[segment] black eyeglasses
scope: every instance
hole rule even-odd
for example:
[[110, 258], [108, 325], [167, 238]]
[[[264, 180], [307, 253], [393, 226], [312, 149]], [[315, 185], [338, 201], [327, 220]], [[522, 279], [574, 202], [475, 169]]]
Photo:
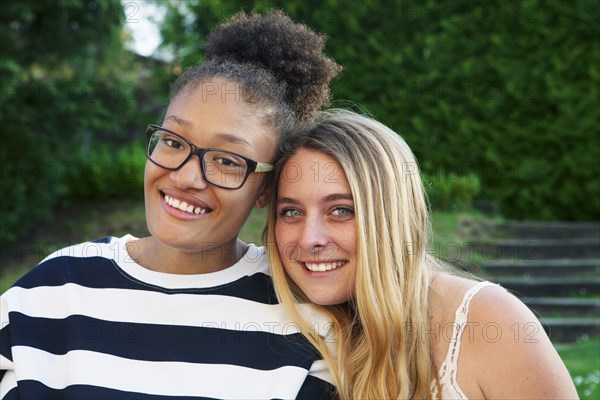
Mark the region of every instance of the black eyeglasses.
[[160, 167], [173, 171], [181, 168], [193, 155], [197, 155], [200, 160], [201, 171], [204, 178], [209, 183], [222, 188], [235, 190], [242, 187], [251, 173], [256, 172], [268, 172], [273, 170], [273, 165], [265, 163], [260, 163], [235, 153], [223, 150], [210, 148], [200, 148], [178, 134], [156, 125], [148, 125], [146, 131], [147, 137], [146, 156], [153, 163]]

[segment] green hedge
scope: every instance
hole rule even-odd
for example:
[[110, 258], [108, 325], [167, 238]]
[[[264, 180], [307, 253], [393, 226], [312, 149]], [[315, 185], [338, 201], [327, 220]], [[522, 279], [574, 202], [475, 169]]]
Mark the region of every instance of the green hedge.
[[144, 152], [144, 142], [135, 142], [120, 148], [106, 145], [97, 147], [87, 160], [79, 160], [69, 165], [63, 165], [64, 174], [67, 191], [66, 197], [72, 199], [101, 199], [118, 197], [122, 198], [135, 197], [143, 192], [144, 167], [146, 160]]
[[[136, 164], [136, 173], [144, 174], [139, 168], [140, 159], [144, 157], [143, 144], [136, 142], [135, 148], [139, 154], [134, 154], [127, 122], [135, 103], [127, 87], [94, 82], [95, 91], [92, 98], [78, 97], [81, 93], [73, 92], [66, 95], [62, 88], [83, 82], [78, 80], [72, 81], [54, 80], [16, 84], [5, 94], [6, 99], [0, 110], [3, 116], [2, 145], [0, 152], [0, 163], [2, 170], [0, 189], [3, 194], [0, 204], [3, 220], [0, 226], [0, 243], [13, 241], [51, 213], [63, 200], [72, 197], [102, 198], [111, 195], [128, 195], [123, 189], [123, 173], [128, 180], [132, 165]], [[139, 187], [139, 179], [132, 181]], [[143, 137], [142, 131], [136, 137]]]
[[[208, 2], [190, 0], [183, 16], [182, 8], [173, 4], [163, 26], [169, 44], [182, 57], [175, 62], [185, 67], [202, 59], [204, 37], [212, 26], [239, 10], [282, 8], [291, 16], [329, 35], [327, 52], [346, 69], [333, 85], [334, 106], [361, 105], [402, 135], [410, 145], [434, 186], [428, 188], [433, 207], [463, 207], [471, 196], [500, 203], [504, 217], [530, 219], [600, 220], [600, 106], [600, 6], [597, 0], [539, 1], [492, 1], [451, 0], [345, 2], [340, 0], [322, 2], [219, 0]], [[120, 1], [94, 2], [75, 0], [67, 2], [46, 1], [17, 3], [5, 9], [0, 26], [1, 120], [0, 246], [21, 236], [68, 199], [136, 195], [141, 188], [143, 156], [138, 132], [167, 98], [153, 99], [172, 79], [168, 66], [151, 67], [152, 76], [143, 84], [136, 79], [145, 63], [132, 61], [124, 52], [122, 31], [126, 18]], [[436, 176], [478, 177], [479, 192], [473, 179], [436, 181]], [[143, 100], [137, 106], [134, 95]]]
[[348, 99], [363, 105], [377, 117], [399, 131], [414, 150], [424, 170], [432, 175], [442, 171], [481, 177], [481, 198], [499, 202], [505, 217], [523, 219], [600, 220], [600, 121], [600, 4], [596, 0], [552, 1], [518, 1], [382, 2], [361, 2], [337, 3], [335, 18], [314, 18], [314, 25], [325, 27], [331, 38], [328, 48], [332, 56], [347, 68], [334, 87], [336, 99]]
[[473, 207], [473, 201], [480, 192], [480, 180], [476, 175], [462, 176], [443, 174], [437, 174], [433, 175], [427, 174], [423, 174], [422, 179], [432, 209], [438, 211], [464, 211]]
[[[1, 146], [0, 151], [1, 178], [0, 183], [0, 251], [26, 234], [72, 196], [97, 198], [115, 193], [123, 195], [121, 179], [105, 179], [105, 171], [117, 167], [125, 168], [125, 159], [131, 154], [126, 152], [134, 138], [143, 136], [143, 131], [135, 132], [142, 124], [135, 121], [142, 116], [136, 107], [134, 78], [131, 57], [123, 48], [123, 29], [125, 17], [121, 1], [91, 2], [87, 0], [43, 1], [13, 2], [2, 7], [2, 22], [0, 26], [0, 74], [2, 78], [0, 93]], [[96, 178], [88, 167], [96, 163], [104, 176]]]
[[424, 171], [434, 175], [441, 171], [464, 176], [477, 175], [481, 180], [481, 199], [500, 203], [504, 215], [509, 218], [579, 220], [600, 220], [600, 139], [600, 2], [596, 0], [503, 0], [350, 1], [332, 0], [326, 2], [219, 0], [209, 2], [189, 0], [185, 14], [174, 17], [181, 10], [173, 6], [163, 28], [167, 35], [167, 45], [178, 50], [179, 61], [185, 66], [197, 61], [202, 53], [203, 39], [211, 26], [240, 9], [265, 11], [272, 8], [282, 8], [293, 18], [304, 22], [329, 36], [327, 52], [346, 68], [334, 85], [334, 107], [358, 103], [402, 135], [414, 150]]

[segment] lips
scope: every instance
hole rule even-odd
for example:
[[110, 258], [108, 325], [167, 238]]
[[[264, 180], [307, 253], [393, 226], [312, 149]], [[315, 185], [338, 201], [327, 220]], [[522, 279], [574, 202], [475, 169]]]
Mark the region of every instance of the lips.
[[334, 270], [348, 263], [348, 261], [344, 260], [342, 261], [338, 261], [320, 262], [314, 263], [316, 262], [303, 262], [304, 266], [310, 271], [315, 272], [324, 272]]
[[213, 211], [209, 208], [200, 206], [201, 205], [193, 204], [192, 202], [179, 199], [171, 195], [164, 194], [164, 200], [169, 206], [192, 215], [201, 215]]

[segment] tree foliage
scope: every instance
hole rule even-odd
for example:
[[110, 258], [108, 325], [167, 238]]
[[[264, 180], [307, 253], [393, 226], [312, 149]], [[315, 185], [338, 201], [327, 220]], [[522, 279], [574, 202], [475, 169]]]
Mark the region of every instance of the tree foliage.
[[[212, 27], [240, 10], [265, 12], [276, 7], [328, 36], [327, 52], [346, 69], [333, 85], [334, 107], [362, 108], [400, 133], [414, 150], [431, 185], [428, 189], [439, 203], [453, 204], [478, 192], [481, 199], [499, 202], [504, 215], [509, 218], [579, 220], [600, 219], [600, 106], [600, 3], [595, 0], [386, 1], [212, 0], [154, 0], [168, 10], [161, 27], [165, 50], [176, 57], [171, 65], [130, 55], [124, 48], [125, 25], [136, 20], [128, 4], [117, 0], [66, 0], [6, 1], [0, 5], [0, 123], [1, 211], [0, 246], [17, 238], [54, 210], [56, 206], [79, 198], [138, 195], [141, 191], [143, 156], [140, 144], [140, 126], [156, 117], [167, 100], [168, 84], [185, 68], [202, 61], [206, 37]], [[447, 177], [460, 177], [460, 181], [450, 182]]]
[[481, 182], [481, 198], [499, 202], [504, 215], [510, 218], [579, 220], [600, 219], [600, 143], [598, 139], [600, 128], [600, 3], [595, 0], [551, 1], [536, 0], [490, 1], [455, 0], [451, 1], [351, 1], [331, 0], [324, 2], [277, 1], [197, 0], [172, 3], [162, 28], [166, 45], [175, 48], [176, 62], [185, 68], [201, 60], [204, 40], [210, 28], [239, 10], [263, 12], [272, 8], [284, 9], [291, 17], [329, 35], [327, 52], [346, 69], [334, 85], [335, 107], [349, 107], [358, 104], [402, 135], [417, 155], [422, 167], [430, 176], [454, 174], [473, 177], [474, 182]]
[[[0, 230], [0, 243], [11, 241], [48, 215], [60, 201], [72, 195], [74, 185], [88, 179], [91, 157], [101, 144], [120, 143], [129, 138], [125, 132], [134, 112], [133, 83], [128, 72], [131, 64], [123, 45], [124, 11], [120, 1], [60, 0], [44, 1], [2, 2], [0, 20], [0, 49], [2, 56], [0, 63], [1, 91], [0, 119], [2, 124], [0, 158], [2, 171], [0, 208], [2, 212], [2, 224]], [[106, 173], [103, 166], [94, 166], [102, 174]], [[82, 177], [76, 184], [71, 178], [75, 175]]]

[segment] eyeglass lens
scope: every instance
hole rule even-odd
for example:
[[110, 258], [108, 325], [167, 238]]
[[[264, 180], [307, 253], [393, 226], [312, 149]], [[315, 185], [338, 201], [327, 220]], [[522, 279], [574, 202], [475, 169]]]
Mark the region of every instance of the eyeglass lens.
[[[227, 152], [215, 150], [208, 150], [203, 152], [201, 161], [205, 179], [209, 182], [217, 185], [229, 188], [236, 188], [240, 186], [245, 178], [248, 167], [245, 160], [233, 154]], [[153, 133], [148, 142], [148, 156], [155, 163], [165, 168], [172, 169], [176, 169], [182, 166], [192, 151], [191, 146], [179, 137], [163, 131], [158, 130]]]

